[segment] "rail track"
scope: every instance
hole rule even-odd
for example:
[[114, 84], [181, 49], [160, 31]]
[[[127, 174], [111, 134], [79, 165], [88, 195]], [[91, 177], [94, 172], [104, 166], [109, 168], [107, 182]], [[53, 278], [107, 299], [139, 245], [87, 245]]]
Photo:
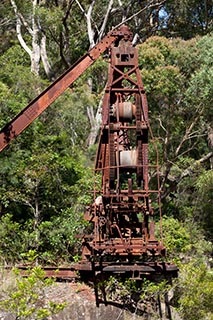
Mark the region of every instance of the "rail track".
[[[126, 277], [130, 278], [134, 280], [141, 280], [145, 277], [151, 279], [162, 275], [168, 278], [173, 278], [177, 276], [177, 268], [175, 264], [169, 263], [152, 262], [146, 263], [135, 263], [130, 264], [117, 262], [118, 263], [101, 263], [103, 264], [97, 263], [95, 265], [92, 263], [83, 263], [85, 264], [77, 263], [72, 264], [69, 266], [43, 266], [42, 269], [45, 273], [45, 277], [50, 278], [52, 277], [56, 279], [56, 281], [80, 281], [82, 280], [86, 282], [94, 281], [94, 277], [101, 274], [105, 279], [109, 278], [111, 275], [115, 275], [121, 278]], [[34, 265], [17, 265], [16, 268], [20, 270], [22, 276], [28, 276], [31, 269], [33, 269]], [[12, 271], [12, 267], [6, 266], [8, 267], [3, 268], [8, 271]]]

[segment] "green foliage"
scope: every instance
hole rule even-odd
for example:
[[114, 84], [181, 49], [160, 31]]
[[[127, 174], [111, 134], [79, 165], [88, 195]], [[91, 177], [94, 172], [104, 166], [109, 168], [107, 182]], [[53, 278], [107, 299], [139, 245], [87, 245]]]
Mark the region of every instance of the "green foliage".
[[[1, 128], [21, 111], [28, 103], [31, 100], [36, 96], [37, 96], [41, 89], [47, 86], [47, 82], [41, 79], [34, 77], [32, 73], [30, 72], [29, 63], [27, 59], [27, 55], [22, 53], [20, 45], [15, 44], [0, 56], [0, 89], [1, 87], [0, 102], [1, 118], [0, 122]], [[28, 132], [32, 132], [31, 128]]]
[[204, 171], [203, 174], [199, 175], [195, 185], [197, 197], [195, 199], [196, 215], [204, 228], [207, 232], [210, 238], [212, 237], [213, 233], [213, 218], [211, 213], [212, 211], [213, 194], [212, 190], [213, 186], [213, 171], [209, 170], [210, 171]]
[[0, 310], [14, 315], [17, 319], [24, 320], [36, 319], [41, 320], [58, 313], [59, 311], [63, 310], [66, 304], [64, 303], [56, 303], [52, 301], [46, 301], [46, 295], [45, 291], [48, 287], [52, 287], [54, 283], [54, 279], [49, 278], [45, 278], [45, 273], [39, 265], [38, 267], [30, 268], [26, 271], [28, 277], [24, 277], [20, 275], [20, 271], [18, 269], [14, 269], [14, 273], [16, 276], [16, 281], [15, 288], [8, 292], [3, 292], [3, 298], [0, 299]]
[[20, 255], [24, 248], [24, 238], [21, 229], [21, 225], [18, 223], [13, 221], [12, 215], [11, 214], [7, 214], [3, 216], [2, 216], [0, 220], [0, 239], [1, 237], [0, 246], [0, 256], [5, 262], [9, 263], [13, 263], [19, 259], [20, 259]]
[[[163, 241], [165, 246], [167, 250], [167, 254], [171, 259], [175, 259], [176, 263], [184, 262], [188, 261], [189, 257], [195, 256], [199, 259], [205, 255], [207, 256], [211, 254], [212, 247], [210, 242], [206, 240], [202, 232], [203, 231], [201, 227], [198, 228], [197, 224], [192, 222], [191, 220], [187, 220], [184, 222], [182, 222], [176, 218], [172, 217], [168, 217], [164, 216], [163, 219]], [[156, 228], [157, 237], [159, 237], [160, 231], [160, 227], [157, 223]]]
[[[178, 279], [176, 280], [171, 288], [173, 290], [175, 297], [173, 303], [183, 319], [195, 320], [196, 319], [212, 319], [213, 278], [211, 269], [210, 269], [212, 246], [211, 242], [205, 240], [202, 229], [197, 227], [196, 223], [193, 223], [192, 220], [185, 221], [184, 223], [172, 217], [164, 217], [163, 222], [164, 243], [167, 249], [167, 256], [175, 262], [179, 269]], [[145, 283], [144, 290], [144, 297], [146, 294], [152, 298], [152, 294], [158, 293], [158, 289], [165, 293], [164, 289], [170, 289], [164, 286], [164, 283], [160, 283], [160, 285]]]
[[0, 58], [0, 80], [4, 83], [11, 89], [11, 93], [15, 95], [17, 99], [17, 103], [23, 103], [22, 108], [26, 105], [28, 101], [29, 101], [37, 95], [41, 89], [47, 86], [47, 82], [41, 79], [35, 77], [31, 72], [29, 67], [30, 67], [27, 54], [22, 52], [20, 45], [14, 43], [14, 45], [9, 48]]
[[143, 300], [147, 300], [156, 299], [159, 297], [163, 297], [171, 288], [171, 287], [166, 280], [162, 280], [162, 281], [158, 283], [156, 282], [152, 282], [146, 279], [144, 279], [142, 285], [142, 291], [140, 297]]
[[182, 253], [186, 253], [189, 249], [190, 245], [190, 235], [183, 223], [172, 217], [167, 218], [169, 217], [164, 216], [163, 219], [163, 235], [164, 243], [167, 249], [167, 254], [170, 256], [176, 257]]
[[68, 208], [61, 211], [59, 215], [50, 221], [45, 221], [41, 223], [39, 227], [40, 235], [40, 253], [39, 260], [47, 264], [62, 263], [66, 261], [68, 262], [72, 261], [78, 252], [79, 246], [79, 241], [76, 237], [77, 234], [82, 234], [85, 224], [82, 213], [77, 210], [73, 210], [72, 208]]
[[102, 285], [104, 285], [107, 299], [117, 303], [122, 303], [125, 308], [130, 308], [130, 310], [134, 309], [140, 313], [145, 317], [152, 317], [152, 319], [158, 319], [159, 315], [159, 306], [158, 308], [159, 301], [164, 301], [164, 296], [170, 291], [171, 287], [166, 280], [150, 281], [145, 278], [140, 281], [136, 281], [132, 279], [126, 279], [126, 280], [111, 276], [108, 280], [103, 283], [99, 283], [101, 289]]
[[96, 61], [95, 61], [93, 65], [81, 75], [79, 79], [77, 79], [73, 86], [74, 86], [75, 90], [75, 92], [83, 85], [87, 94], [87, 99], [90, 95], [91, 97], [91, 92], [88, 91], [88, 86], [87, 88], [85, 84], [89, 81], [87, 80], [90, 79], [92, 86], [91, 90], [92, 88], [93, 101], [95, 96], [99, 99], [95, 102], [98, 104], [100, 99], [99, 95], [103, 89], [106, 83], [107, 79], [108, 61], [107, 61], [102, 57], [101, 57]]
[[[93, 182], [92, 171], [85, 169], [84, 164], [85, 159], [78, 154], [76, 158], [67, 154], [59, 156], [59, 154], [44, 151], [43, 153], [33, 155], [25, 159], [20, 159], [14, 167], [16, 174], [12, 174], [11, 167], [5, 168], [6, 172], [4, 174], [10, 183], [4, 180], [1, 189], [4, 194], [2, 200], [2, 204], [5, 212], [11, 211], [14, 216], [10, 216], [10, 220], [20, 221], [22, 225], [14, 224], [13, 228], [22, 228], [22, 232], [16, 232], [12, 238], [10, 234], [12, 222], [5, 219], [2, 224], [2, 235], [6, 240], [10, 240], [10, 245], [7, 246], [8, 253], [2, 249], [2, 254], [8, 263], [11, 258], [8, 252], [14, 252], [14, 259], [19, 258], [18, 253], [37, 248], [40, 261], [54, 263], [63, 259], [69, 261], [72, 255], [75, 255], [78, 245], [75, 249], [76, 240], [75, 235], [81, 231], [82, 234], [84, 224], [83, 219], [84, 205], [91, 201], [91, 196], [87, 192], [93, 187]], [[8, 223], [7, 229], [4, 227]]]
[[153, 71], [153, 69], [157, 67], [164, 66], [168, 63], [167, 61], [171, 62], [172, 58], [174, 55], [174, 50], [171, 41], [164, 37], [154, 36], [149, 38], [141, 45], [139, 45], [139, 60], [140, 64], [142, 67], [144, 66], [151, 71]]
[[168, 36], [179, 36], [185, 39], [189, 39], [193, 37], [197, 34], [206, 34], [212, 30], [212, 26], [211, 24], [213, 12], [212, 11], [212, 1], [208, 0], [204, 2], [201, 2], [197, 0], [181, 0], [183, 1], [172, 0], [164, 3], [161, 19], [161, 25], [164, 33]]
[[[209, 34], [204, 37], [185, 41], [181, 39], [176, 39], [170, 40], [163, 37], [152, 37], [139, 46], [139, 60], [143, 80], [148, 96], [150, 121], [157, 146], [159, 150], [160, 176], [163, 204], [163, 213], [170, 216], [178, 217], [184, 221], [189, 218], [191, 222], [198, 221], [203, 225], [208, 232], [207, 236], [211, 238], [208, 227], [211, 223], [210, 209], [208, 204], [212, 202], [207, 191], [208, 199], [201, 201], [196, 184], [196, 179], [209, 169], [208, 161], [204, 165], [197, 161], [211, 150], [211, 138], [210, 134], [212, 125], [212, 116], [211, 112], [212, 100], [211, 72], [212, 72], [211, 58], [212, 54], [212, 35]], [[153, 146], [149, 146], [150, 162], [154, 165], [156, 156]], [[156, 184], [154, 172], [151, 182], [152, 189], [155, 183]], [[207, 134], [209, 139], [207, 144]], [[206, 220], [206, 224], [202, 223]]]
[[144, 278], [142, 282], [140, 288], [138, 285], [135, 280], [130, 279], [122, 280], [115, 277], [111, 276], [106, 282], [105, 284], [107, 292], [109, 295], [116, 294], [120, 297], [118, 298], [121, 299], [125, 302], [132, 299], [134, 294], [139, 293], [140, 295], [140, 299], [144, 301], [149, 300], [153, 298], [157, 299], [159, 295], [162, 296], [167, 292], [168, 292], [171, 287], [167, 282], [166, 280], [163, 280], [159, 282], [154, 282]]
[[180, 271], [178, 287], [179, 293], [179, 311], [183, 319], [193, 320], [200, 319], [206, 319], [210, 320], [213, 319], [212, 311], [213, 309], [213, 274], [211, 270], [207, 270], [206, 265], [202, 263], [198, 263], [197, 261], [192, 261], [188, 264], [182, 266]]
[[[112, 299], [114, 301], [118, 302], [118, 301], [122, 302], [126, 305], [130, 304], [132, 300], [132, 295], [137, 292], [136, 282], [134, 280], [130, 279], [122, 280], [116, 277], [112, 276], [110, 276], [108, 280], [104, 282], [103, 286], [105, 286], [108, 299]], [[100, 283], [100, 287], [102, 285], [101, 281]]]

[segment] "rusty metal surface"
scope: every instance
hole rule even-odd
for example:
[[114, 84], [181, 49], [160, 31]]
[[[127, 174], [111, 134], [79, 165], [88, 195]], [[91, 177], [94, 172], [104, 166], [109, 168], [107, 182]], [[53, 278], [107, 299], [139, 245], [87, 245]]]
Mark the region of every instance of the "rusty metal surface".
[[[47, 266], [43, 266], [42, 269], [45, 273], [45, 277], [49, 278], [50, 276], [51, 278], [53, 277], [60, 280], [78, 280], [79, 278], [78, 270], [75, 265], [72, 266], [66, 267]], [[34, 268], [36, 266], [22, 265], [17, 265], [16, 268], [20, 270], [20, 272], [21, 276], [26, 277], [28, 277], [30, 274], [30, 270]], [[5, 270], [10, 271], [14, 268], [9, 266], [4, 268]], [[89, 265], [87, 268], [87, 271], [89, 271]]]
[[[173, 277], [177, 277], [177, 267], [173, 264], [169, 263], [157, 262], [148, 262], [134, 263], [130, 264], [126, 262], [121, 263], [117, 262], [112, 263], [108, 262], [98, 263], [97, 261], [94, 265], [91, 261], [84, 261], [84, 263], [75, 263], [70, 266], [65, 267], [47, 266], [42, 267], [42, 269], [45, 273], [45, 277], [49, 278], [54, 278], [57, 280], [75, 281], [83, 279], [87, 282], [93, 282], [95, 273], [98, 274], [102, 273], [106, 279], [111, 275], [121, 275], [128, 274], [132, 279], [139, 280], [143, 278], [148, 275], [151, 276], [166, 275], [170, 275]], [[19, 265], [15, 267], [20, 270], [21, 276], [26, 277], [30, 275], [30, 266], [26, 265]], [[5, 270], [10, 271], [12, 270], [12, 267], [5, 267]]]
[[[4, 149], [12, 139], [16, 137], [28, 126], [92, 64], [106, 49], [110, 47], [110, 60], [108, 72], [108, 80], [105, 90], [102, 107], [102, 124], [100, 130], [100, 135], [95, 167], [96, 174], [101, 178], [101, 190], [94, 189], [94, 202], [86, 208], [85, 219], [89, 221], [93, 227], [92, 233], [83, 237], [82, 248], [82, 261], [72, 269], [60, 270], [60, 277], [72, 277], [72, 272], [78, 270], [82, 272], [102, 271], [107, 272], [139, 272], [139, 275], [151, 272], [177, 272], [177, 268], [168, 264], [153, 265], [153, 261], [164, 256], [166, 251], [162, 241], [162, 230], [160, 240], [155, 238], [154, 216], [156, 213], [150, 200], [155, 194], [155, 205], [160, 211], [159, 219], [162, 219], [161, 211], [158, 169], [158, 163], [150, 165], [148, 161], [148, 138], [151, 133], [148, 116], [148, 104], [138, 64], [138, 51], [132, 44], [132, 34], [127, 26], [123, 26], [118, 30], [113, 30], [99, 43], [62, 75], [34, 100], [0, 131], [0, 152]], [[158, 184], [154, 190], [149, 187], [150, 170], [156, 170]], [[45, 270], [48, 275], [54, 275], [54, 269]], [[114, 264], [117, 260], [120, 265]]]
[[89, 281], [93, 279], [95, 275], [99, 276], [101, 274], [106, 280], [112, 275], [122, 276], [137, 280], [141, 280], [147, 277], [151, 279], [156, 279], [160, 276], [164, 276], [167, 279], [169, 279], [177, 277], [177, 266], [171, 263], [159, 262], [154, 262], [150, 261], [146, 262], [137, 262], [133, 263], [123, 262], [101, 262], [92, 263], [88, 261], [84, 261], [84, 263], [80, 263], [75, 265], [76, 271], [77, 269], [79, 274]]
[[[138, 271], [139, 274], [165, 272], [177, 273], [177, 266], [163, 263], [153, 265], [152, 261], [165, 256], [166, 249], [162, 241], [155, 238], [154, 210], [149, 196], [154, 194], [158, 207], [160, 207], [160, 191], [157, 185], [155, 190], [149, 188], [149, 181], [150, 169], [154, 168], [158, 173], [158, 163], [149, 166], [148, 159], [148, 138], [150, 131], [147, 100], [139, 69], [137, 49], [131, 44], [131, 33], [126, 26], [126, 36], [113, 43], [110, 50], [111, 56], [108, 71], [108, 80], [102, 106], [102, 124], [100, 130], [100, 135], [95, 168], [96, 173], [101, 179], [101, 190], [94, 189], [94, 202], [86, 208], [85, 219], [93, 225], [93, 231], [90, 236], [83, 239], [82, 261], [79, 265], [79, 270], [81, 266], [86, 270], [89, 261], [93, 261], [95, 268], [105, 265], [101, 272], [121, 273]], [[114, 264], [117, 260], [118, 264]]]

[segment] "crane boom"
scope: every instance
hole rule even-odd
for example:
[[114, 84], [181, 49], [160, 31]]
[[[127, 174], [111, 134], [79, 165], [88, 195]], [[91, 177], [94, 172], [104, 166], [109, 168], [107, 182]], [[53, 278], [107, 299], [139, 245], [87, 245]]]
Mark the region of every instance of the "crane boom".
[[[162, 225], [160, 177], [157, 150], [151, 154], [156, 154], [156, 162], [148, 163], [150, 126], [148, 118], [148, 105], [139, 67], [137, 48], [132, 45], [132, 34], [127, 26], [123, 25], [120, 29], [111, 31], [108, 35], [45, 90], [0, 131], [0, 152], [28, 126], [92, 64], [106, 49], [110, 47], [110, 56], [108, 72], [108, 78], [102, 103], [102, 123], [100, 129], [99, 144], [96, 156], [95, 172], [101, 184], [101, 188], [94, 187], [93, 201], [86, 209], [84, 218], [93, 228], [88, 228], [91, 232], [82, 236], [82, 259], [76, 264], [72, 265], [72, 269], [78, 271], [82, 279], [92, 279], [94, 283], [96, 301], [99, 305], [99, 295], [98, 288], [100, 286], [106, 303], [104, 283], [111, 275], [118, 276], [123, 280], [132, 279], [142, 288], [144, 278], [158, 281], [164, 276], [168, 281], [177, 276], [178, 269], [176, 265], [164, 261], [166, 250], [162, 240], [162, 229], [160, 241], [155, 236], [155, 214], [159, 213], [160, 226]], [[156, 172], [155, 181], [150, 184], [150, 177]], [[101, 286], [97, 285], [101, 279]], [[154, 206], [151, 205], [154, 199]]]
[[27, 105], [17, 116], [4, 126], [4, 127], [0, 132], [0, 152], [14, 139], [25, 129], [45, 110], [84, 72], [89, 66], [93, 64], [102, 53], [112, 45], [116, 40], [124, 38], [129, 39], [132, 35], [127, 26], [122, 26], [119, 30], [115, 30], [111, 31], [95, 46], [87, 53], [81, 58], [64, 73], [57, 79], [38, 96]]

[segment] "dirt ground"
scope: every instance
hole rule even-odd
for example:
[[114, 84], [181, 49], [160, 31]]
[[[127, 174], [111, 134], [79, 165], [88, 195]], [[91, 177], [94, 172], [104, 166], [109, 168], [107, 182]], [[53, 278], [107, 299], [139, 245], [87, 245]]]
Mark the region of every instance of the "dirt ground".
[[117, 320], [144, 319], [141, 317], [139, 317], [135, 314], [133, 315], [122, 309], [111, 305], [107, 305], [101, 304], [97, 307], [94, 293], [93, 289], [87, 285], [83, 283], [77, 283], [74, 282], [70, 283], [56, 283], [54, 286], [54, 290], [49, 288], [47, 294], [47, 299], [50, 301], [54, 301], [58, 303], [66, 302], [67, 305], [64, 310], [57, 315], [47, 320], [111, 320]]

